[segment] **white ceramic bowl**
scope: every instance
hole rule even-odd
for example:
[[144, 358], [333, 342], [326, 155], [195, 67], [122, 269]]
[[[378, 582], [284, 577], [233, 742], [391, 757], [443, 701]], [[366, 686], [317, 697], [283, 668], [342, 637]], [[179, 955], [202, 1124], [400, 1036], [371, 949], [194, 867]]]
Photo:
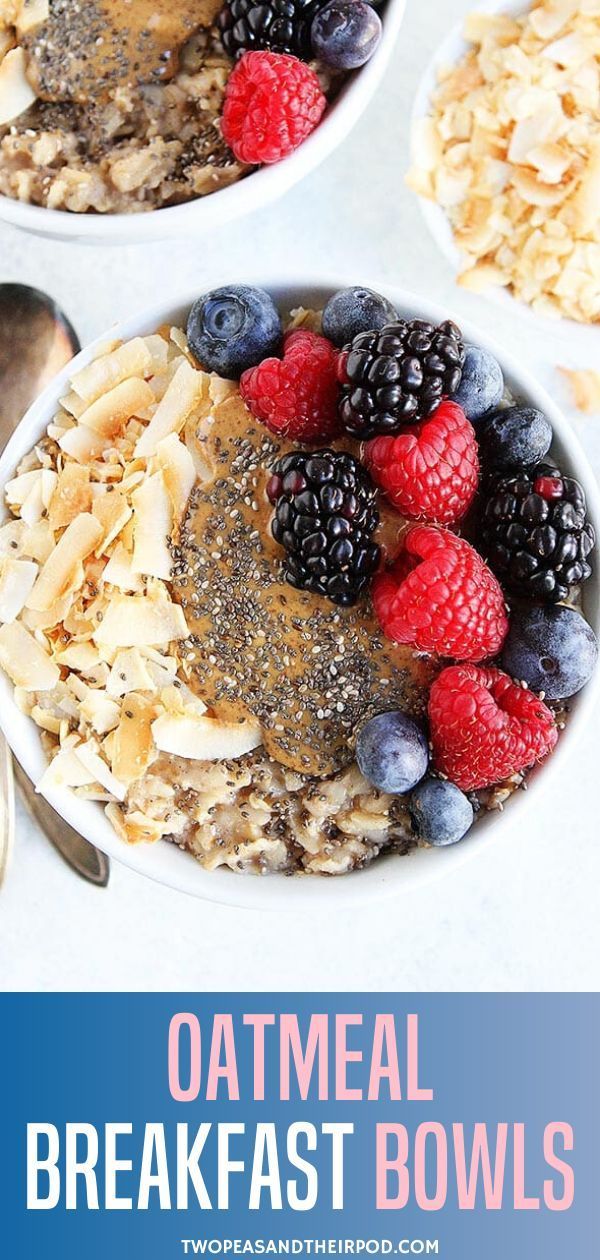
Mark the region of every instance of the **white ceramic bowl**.
[[0, 218], [24, 230], [53, 239], [107, 244], [136, 243], [205, 234], [276, 200], [318, 166], [346, 138], [376, 92], [391, 58], [406, 8], [406, 0], [388, 0], [382, 13], [383, 35], [376, 52], [367, 64], [351, 75], [337, 98], [313, 133], [290, 157], [274, 165], [262, 167], [231, 186], [190, 202], [145, 213], [123, 214], [78, 214], [46, 209], [0, 196]]
[[[341, 906], [404, 893], [417, 883], [448, 871], [499, 842], [507, 827], [522, 824], [532, 803], [537, 806], [546, 783], [562, 774], [568, 757], [589, 720], [593, 702], [600, 689], [600, 669], [584, 691], [576, 698], [569, 724], [549, 762], [532, 776], [530, 791], [516, 794], [503, 813], [487, 815], [458, 846], [439, 849], [419, 849], [405, 857], [383, 856], [362, 871], [335, 878], [238, 875], [226, 870], [205, 871], [192, 857], [169, 844], [128, 846], [116, 836], [98, 803], [81, 801], [68, 790], [53, 789], [47, 798], [60, 814], [103, 851], [134, 869], [168, 885], [208, 900], [249, 907], [282, 908]], [[184, 323], [195, 293], [180, 301], [167, 302], [110, 330], [85, 350], [51, 384], [27, 413], [0, 460], [0, 495], [18, 463], [45, 431], [73, 372], [89, 362], [109, 337], [126, 338], [150, 333], [163, 324]], [[590, 515], [598, 530], [600, 523], [600, 496], [591, 469], [568, 422], [530, 373], [475, 327], [460, 320], [466, 339], [488, 347], [501, 362], [508, 384], [517, 399], [524, 399], [543, 410], [552, 422], [555, 435], [553, 451], [565, 469], [583, 482], [587, 493]], [[12, 686], [0, 672], [0, 722], [15, 754], [32, 780], [38, 781], [46, 763], [37, 727], [15, 705]], [[333, 291], [350, 283], [362, 282], [360, 277], [271, 282], [263, 276], [258, 282], [270, 290], [283, 312], [301, 304], [320, 309]], [[375, 285], [403, 312], [418, 314], [438, 324], [450, 314], [427, 300], [390, 286]], [[596, 632], [600, 635], [600, 584], [598, 570], [586, 585], [585, 612]]]
[[[463, 37], [464, 17], [450, 31], [435, 51], [420, 82], [414, 102], [411, 119], [411, 133], [414, 137], [418, 123], [431, 113], [431, 99], [438, 82], [438, 74], [441, 68], [454, 65], [462, 59], [470, 47]], [[522, 317], [551, 332], [561, 328], [568, 332], [571, 344], [578, 341], [582, 350], [592, 352], [593, 346], [592, 338], [597, 339], [597, 328], [564, 318], [555, 319], [535, 313], [529, 305], [514, 297], [510, 291], [500, 286], [489, 286], [481, 296]], [[458, 274], [462, 265], [461, 254], [454, 241], [452, 227], [445, 211], [438, 203], [419, 195], [420, 207], [427, 226], [438, 247], [451, 266], [454, 273]], [[470, 11], [485, 13], [506, 13], [520, 16], [531, 7], [527, 0], [482, 0], [471, 5]]]

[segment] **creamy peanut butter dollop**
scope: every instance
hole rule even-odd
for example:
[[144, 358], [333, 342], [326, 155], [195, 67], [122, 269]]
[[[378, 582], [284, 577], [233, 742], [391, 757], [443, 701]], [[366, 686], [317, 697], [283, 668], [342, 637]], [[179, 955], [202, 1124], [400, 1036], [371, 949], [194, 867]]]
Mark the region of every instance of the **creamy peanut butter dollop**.
[[121, 87], [167, 81], [177, 71], [179, 50], [195, 31], [212, 24], [221, 7], [221, 0], [50, 0], [48, 18], [22, 36], [21, 41], [28, 55], [28, 77], [38, 97], [47, 101], [90, 102]]
[[[192, 686], [223, 720], [259, 719], [267, 752], [276, 760], [304, 774], [323, 776], [334, 773], [354, 759], [350, 742], [354, 729], [369, 712], [397, 706], [416, 716], [422, 715], [435, 668], [432, 662], [417, 657], [410, 648], [397, 646], [384, 639], [368, 598], [351, 608], [337, 607], [326, 599], [291, 587], [282, 575], [282, 552], [270, 535], [271, 506], [265, 492], [273, 461], [293, 447], [275, 438], [250, 416], [239, 396], [233, 395], [216, 407], [204, 443], [206, 459], [215, 472], [209, 481], [198, 482], [190, 500], [175, 552], [174, 594], [183, 606], [192, 637]], [[397, 547], [401, 525], [396, 516], [396, 524], [383, 530]]]

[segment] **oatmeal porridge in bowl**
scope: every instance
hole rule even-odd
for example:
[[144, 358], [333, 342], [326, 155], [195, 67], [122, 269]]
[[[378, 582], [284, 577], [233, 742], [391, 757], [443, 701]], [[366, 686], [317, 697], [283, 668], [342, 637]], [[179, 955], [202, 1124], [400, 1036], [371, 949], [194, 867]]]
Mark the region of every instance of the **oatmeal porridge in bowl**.
[[141, 871], [210, 899], [265, 905], [317, 897], [341, 903], [398, 889], [486, 846], [560, 765], [597, 689], [596, 491], [584, 460], [559, 412], [530, 378], [472, 329], [460, 327], [427, 301], [390, 289], [385, 296], [360, 287], [230, 285], [133, 322], [82, 354], [26, 416], [0, 464], [6, 512], [0, 531], [0, 653], [3, 725], [19, 759], [51, 803], [94, 842]]
[[[347, 133], [377, 87], [401, 24], [405, 0], [390, 0], [384, 9], [351, 0], [274, 0], [266, 6], [255, 0], [188, 0], [174, 7], [165, 0], [98, 0], [82, 6], [77, 0], [0, 0], [0, 215], [21, 226], [50, 235], [119, 240], [148, 239], [219, 224], [277, 196], [316, 165]], [[218, 208], [206, 198], [220, 191]], [[148, 212], [161, 210], [160, 216], [150, 219]]]

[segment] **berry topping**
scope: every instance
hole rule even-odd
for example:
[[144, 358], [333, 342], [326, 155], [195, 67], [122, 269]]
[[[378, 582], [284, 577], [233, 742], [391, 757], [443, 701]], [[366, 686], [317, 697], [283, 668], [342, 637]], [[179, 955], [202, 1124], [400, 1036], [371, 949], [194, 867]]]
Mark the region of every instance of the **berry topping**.
[[364, 452], [364, 460], [375, 482], [385, 493], [390, 502], [408, 519], [430, 521], [448, 525], [454, 524], [464, 516], [474, 497], [478, 485], [479, 467], [477, 445], [474, 429], [460, 408], [451, 401], [441, 404], [431, 418], [395, 437], [380, 436], [367, 443]]
[[491, 470], [527, 467], [539, 463], [547, 454], [552, 443], [553, 433], [550, 423], [543, 413], [536, 409], [528, 407], [512, 406], [495, 411], [489, 416], [479, 432], [480, 450], [483, 464]]
[[287, 334], [284, 340], [283, 358], [266, 358], [257, 366], [243, 373], [240, 383], [242, 397], [253, 415], [275, 433], [303, 443], [311, 443], [330, 439], [340, 432], [338, 409], [339, 387], [336, 374], [337, 352], [327, 339], [307, 330], [297, 330]]
[[244, 0], [230, 0], [224, 6], [218, 20], [218, 26], [224, 48], [231, 58], [235, 59], [247, 51], [264, 50], [291, 54], [309, 61], [312, 55], [310, 33], [312, 21], [321, 0]]
[[509, 676], [497, 669], [483, 669], [469, 664], [446, 667], [433, 683], [428, 703], [434, 766], [465, 792], [490, 787], [531, 767], [552, 751], [559, 737], [552, 713], [536, 695], [513, 682]]
[[422, 779], [428, 769], [429, 755], [428, 742], [422, 730], [412, 718], [401, 711], [387, 711], [379, 714], [367, 721], [359, 730], [356, 741], [356, 759], [362, 775], [380, 791], [393, 794], [409, 792]]
[[354, 338], [342, 360], [341, 371], [344, 384], [340, 412], [344, 427], [353, 435], [365, 439], [381, 434], [396, 434], [406, 425], [430, 416], [444, 398], [456, 392], [461, 379], [464, 350], [459, 329], [449, 321], [437, 327], [418, 319], [402, 320], [386, 325], [380, 330], [360, 334]]
[[473, 806], [465, 794], [454, 784], [444, 779], [426, 778], [412, 792], [409, 802], [409, 809], [414, 826], [419, 838], [432, 846], [445, 846], [454, 844], [461, 840], [469, 830], [474, 820]]
[[503, 595], [499, 584], [476, 551], [463, 539], [440, 527], [419, 525], [412, 528], [406, 536], [404, 550], [392, 568], [376, 577], [373, 586], [373, 604], [384, 633], [393, 640], [429, 653], [477, 662], [497, 654], [504, 641], [508, 627]]
[[329, 300], [323, 310], [322, 325], [324, 334], [338, 347], [343, 347], [361, 333], [381, 329], [384, 325], [397, 320], [398, 316], [391, 302], [368, 288], [352, 287], [337, 291]]
[[275, 354], [281, 346], [283, 334], [280, 316], [270, 296], [261, 289], [243, 285], [218, 288], [198, 299], [192, 306], [187, 322], [187, 337], [190, 350], [204, 369], [230, 379], [237, 379], [245, 369], [257, 363], [267, 355]]
[[585, 494], [580, 484], [550, 465], [540, 464], [531, 470], [501, 476], [493, 481], [490, 496], [485, 506], [482, 524], [483, 550], [491, 566], [510, 590], [529, 598], [555, 603], [567, 599], [572, 589], [592, 574], [588, 558], [595, 544], [595, 530], [587, 519]]
[[287, 455], [275, 465], [268, 492], [276, 507], [271, 527], [273, 536], [287, 551], [284, 570], [287, 581], [293, 586], [327, 597], [338, 605], [354, 605], [367, 586], [379, 562], [379, 547], [370, 540], [379, 520], [376, 502], [376, 491], [366, 471], [349, 453], [323, 450], [310, 453], [298, 452]]
[[504, 380], [501, 368], [494, 356], [486, 350], [474, 345], [467, 345], [460, 384], [457, 390], [453, 392], [452, 398], [463, 410], [470, 421], [477, 422], [500, 403], [504, 393]]
[[562, 701], [579, 692], [592, 676], [598, 662], [598, 642], [594, 631], [581, 614], [574, 609], [560, 606], [549, 606], [516, 610], [511, 617], [510, 629], [502, 652], [502, 665], [514, 678], [526, 683], [532, 691], [541, 692], [551, 701]]
[[381, 20], [371, 5], [364, 0], [330, 0], [316, 14], [312, 23], [311, 33], [312, 45], [315, 56], [325, 64], [339, 70], [351, 70], [360, 67], [370, 59], [379, 44], [382, 33]]
[[288, 55], [264, 51], [244, 53], [228, 79], [221, 122], [222, 135], [238, 161], [248, 164], [269, 164], [277, 162], [290, 154], [305, 140], [318, 124], [326, 107], [326, 100], [314, 71], [302, 61]]

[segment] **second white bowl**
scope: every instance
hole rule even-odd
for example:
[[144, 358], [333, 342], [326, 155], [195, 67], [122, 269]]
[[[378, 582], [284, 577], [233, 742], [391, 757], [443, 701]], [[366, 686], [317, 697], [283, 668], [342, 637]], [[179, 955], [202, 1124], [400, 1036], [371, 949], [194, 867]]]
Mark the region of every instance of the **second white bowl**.
[[[464, 39], [464, 16], [449, 32], [435, 51], [425, 70], [416, 94], [411, 115], [411, 136], [414, 137], [418, 124], [431, 113], [431, 100], [438, 83], [440, 70], [457, 64], [466, 54], [470, 46]], [[496, 286], [487, 288], [480, 296], [509, 312], [515, 313], [550, 333], [563, 329], [569, 337], [569, 345], [590, 353], [597, 346], [598, 328], [563, 318], [554, 319], [535, 313], [529, 306], [504, 288]], [[461, 254], [455, 243], [451, 223], [443, 207], [427, 197], [419, 196], [420, 210], [433, 239], [457, 276], [461, 268]], [[481, 0], [470, 5], [469, 12], [523, 14], [530, 6], [526, 0]]]

